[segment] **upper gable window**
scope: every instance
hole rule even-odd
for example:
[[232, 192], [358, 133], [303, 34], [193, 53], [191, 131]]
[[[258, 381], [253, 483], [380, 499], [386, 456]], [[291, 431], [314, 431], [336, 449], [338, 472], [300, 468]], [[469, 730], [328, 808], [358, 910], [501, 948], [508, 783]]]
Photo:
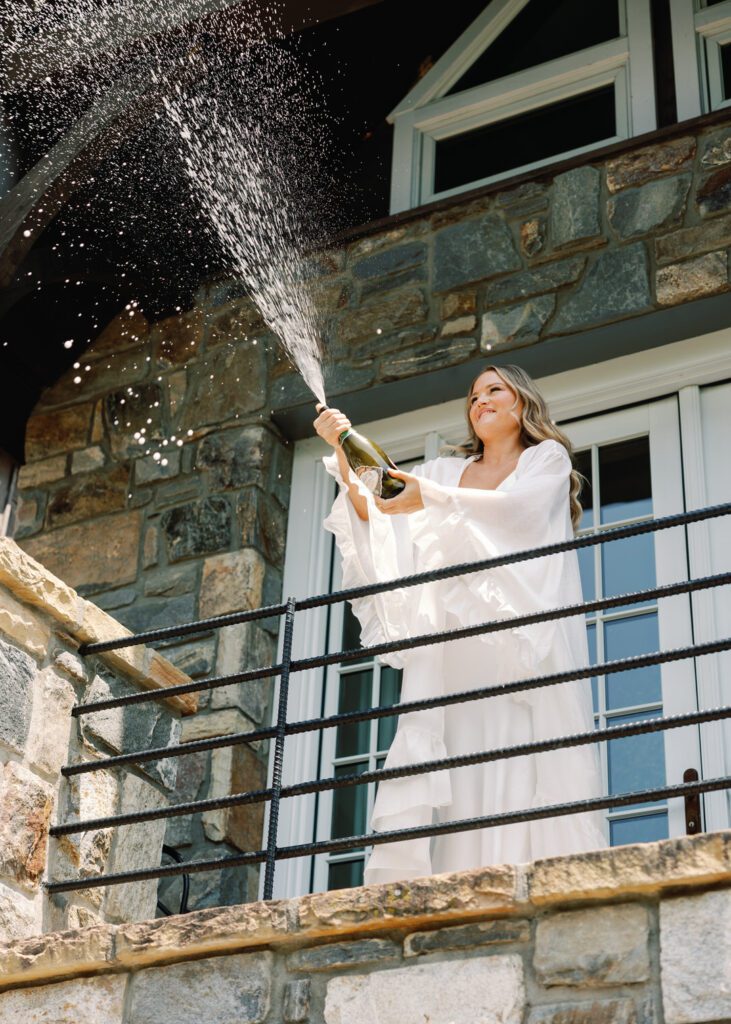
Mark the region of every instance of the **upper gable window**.
[[485, 10], [390, 115], [395, 127], [391, 210], [397, 212], [569, 156], [655, 128], [656, 124], [649, 0], [495, 0]]

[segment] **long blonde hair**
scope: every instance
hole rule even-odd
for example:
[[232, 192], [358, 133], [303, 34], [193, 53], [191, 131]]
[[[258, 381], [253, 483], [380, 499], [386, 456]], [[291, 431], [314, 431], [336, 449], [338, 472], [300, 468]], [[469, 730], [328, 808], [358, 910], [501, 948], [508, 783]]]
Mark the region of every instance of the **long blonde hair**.
[[[565, 447], [573, 466], [574, 460], [573, 448], [568, 438], [551, 420], [546, 403], [531, 377], [521, 367], [514, 365], [499, 366], [490, 364], [484, 367], [471, 383], [466, 401], [466, 418], [469, 436], [464, 444], [451, 449], [466, 456], [481, 455], [483, 451], [483, 443], [476, 434], [469, 415], [471, 394], [476, 382], [485, 372], [494, 371], [503, 381], [523, 402], [523, 409], [520, 418], [520, 441], [526, 448], [536, 445], [545, 439], [553, 439]], [[579, 500], [584, 478], [576, 469], [572, 467], [569, 496], [571, 519], [574, 530], [578, 528], [582, 515], [582, 507]]]

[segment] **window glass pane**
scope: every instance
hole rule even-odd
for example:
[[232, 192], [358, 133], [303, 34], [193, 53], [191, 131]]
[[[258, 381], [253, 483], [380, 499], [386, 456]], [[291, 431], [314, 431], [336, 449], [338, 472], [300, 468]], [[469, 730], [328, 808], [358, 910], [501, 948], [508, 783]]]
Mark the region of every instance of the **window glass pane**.
[[361, 633], [360, 624], [353, 612], [349, 603], [345, 601], [344, 606], [342, 640], [342, 650], [355, 650], [361, 646]]
[[[597, 660], [596, 633], [596, 625], [592, 624], [587, 627], [587, 636], [589, 652], [589, 664], [595, 664]], [[592, 677], [591, 682], [592, 695], [594, 714], [598, 713], [599, 709], [598, 690], [598, 681], [596, 677]]]
[[617, 0], [550, 0], [530, 0], [492, 44], [485, 50], [451, 89], [450, 93], [459, 92], [553, 60], [617, 37], [619, 33], [619, 13]]
[[[604, 582], [604, 596], [609, 597], [654, 587], [656, 583], [654, 545], [654, 539], [651, 533], [602, 544], [602, 562]], [[651, 603], [650, 600], [622, 607], [636, 609]]]
[[576, 470], [585, 478], [579, 497], [580, 502], [584, 511], [581, 523], [581, 528], [585, 529], [593, 526], [592, 501], [593, 503], [591, 450], [587, 450], [575, 453], [574, 461]]
[[329, 865], [328, 890], [338, 889], [356, 887], [363, 885], [363, 880], [364, 862], [362, 858], [357, 860], [336, 862]]
[[[364, 834], [366, 830], [366, 820], [368, 796], [368, 785], [355, 785], [333, 790], [332, 828], [331, 838], [341, 838]], [[335, 768], [334, 776], [340, 778], [355, 774], [361, 774], [368, 769], [368, 762], [362, 762], [357, 764], [340, 765]]]
[[[657, 614], [649, 614], [607, 622], [605, 626], [605, 648], [608, 661], [658, 650], [659, 640]], [[660, 666], [655, 665], [647, 668], [627, 671], [606, 676], [607, 709], [624, 707], [661, 701], [661, 677]]]
[[723, 90], [723, 98], [727, 99], [731, 98], [731, 42], [720, 47], [721, 66]]
[[[607, 756], [610, 794], [618, 794], [659, 787], [665, 785], [664, 735], [659, 732], [634, 736], [610, 741], [607, 745]], [[632, 715], [619, 716], [610, 720], [611, 725], [630, 723], [661, 716], [662, 712], [658, 710], [651, 712], [643, 712]]]
[[[399, 700], [401, 687], [402, 671], [384, 665], [381, 669], [380, 682], [380, 706], [396, 704]], [[379, 720], [377, 746], [378, 750], [387, 750], [390, 746], [394, 737], [398, 720], [397, 715], [389, 718]]]
[[601, 503], [601, 523], [607, 523], [652, 514], [652, 499], [650, 469], [649, 438], [643, 437], [615, 444], [602, 446], [599, 451]]
[[597, 597], [596, 590], [595, 567], [595, 547], [587, 547], [589, 548], [578, 549], [577, 553], [581, 579], [583, 597], [584, 601], [589, 601], [593, 600]]
[[[342, 674], [339, 681], [339, 693], [338, 712], [346, 712], [366, 709], [371, 707], [372, 684], [372, 669], [366, 669], [361, 671]], [[336, 757], [347, 757], [360, 753], [368, 753], [370, 738], [370, 722], [364, 721], [357, 723], [339, 726], [337, 730]]]
[[434, 189], [436, 193], [463, 186], [475, 181], [495, 175], [614, 137], [616, 130], [614, 86], [610, 85], [527, 112], [519, 116], [490, 124], [437, 142], [435, 146], [435, 168]]
[[610, 820], [610, 842], [612, 846], [624, 845], [642, 842], [650, 842], [668, 838], [668, 824], [666, 811], [654, 814], [624, 819]]

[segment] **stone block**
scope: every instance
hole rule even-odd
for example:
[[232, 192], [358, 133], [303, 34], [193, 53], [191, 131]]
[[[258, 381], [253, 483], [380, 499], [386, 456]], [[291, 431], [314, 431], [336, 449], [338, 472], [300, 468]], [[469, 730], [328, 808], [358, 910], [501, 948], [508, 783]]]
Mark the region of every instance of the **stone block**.
[[[276, 644], [271, 634], [256, 623], [244, 623], [222, 628], [219, 635], [216, 671], [218, 675], [229, 675], [250, 668], [261, 668], [273, 664], [276, 656]], [[273, 682], [270, 677], [214, 689], [211, 694], [211, 707], [216, 708], [238, 708], [255, 722], [262, 723], [268, 711]]]
[[716, 214], [728, 212], [731, 207], [731, 167], [724, 167], [713, 173], [702, 182], [696, 193], [696, 200], [701, 217], [712, 216]]
[[271, 498], [258, 488], [248, 487], [237, 497], [236, 513], [241, 533], [241, 544], [245, 547], [250, 547], [260, 551], [269, 562], [276, 566], [282, 566], [284, 561], [287, 524], [287, 514], [280, 504]]
[[424, 322], [428, 315], [428, 305], [427, 298], [423, 290], [418, 288], [405, 288], [388, 295], [371, 297], [356, 308], [343, 311], [337, 321], [336, 330], [338, 343], [347, 348], [357, 342], [383, 334], [389, 335], [405, 327]]
[[71, 474], [91, 472], [102, 467], [105, 462], [105, 456], [103, 450], [97, 445], [72, 453], [71, 464]]
[[402, 959], [400, 947], [395, 941], [373, 938], [334, 943], [297, 950], [288, 956], [286, 961], [288, 970], [306, 972], [330, 971], [391, 962]]
[[[106, 871], [111, 850], [113, 837], [112, 829], [97, 829], [61, 837], [52, 845], [49, 872], [50, 879], [93, 877]], [[63, 819], [69, 822], [87, 820], [116, 814], [119, 806], [119, 777], [105, 770], [68, 778], [66, 790], [66, 804]], [[104, 901], [104, 888], [93, 888], [79, 891], [77, 895], [88, 900], [98, 910]]]
[[22, 988], [0, 994], [0, 1020], [5, 1024], [76, 1024], [84, 1020], [92, 1020], [102, 1024], [124, 1024], [124, 995], [127, 982], [127, 975], [103, 975], [98, 977], [76, 979], [36, 988]]
[[556, 306], [556, 299], [554, 295], [537, 296], [516, 306], [504, 307], [485, 314], [482, 319], [481, 347], [483, 351], [490, 351], [499, 347], [521, 347], [538, 341], [546, 324], [553, 314]]
[[92, 528], [87, 524], [73, 524], [23, 541], [22, 548], [34, 559], [46, 566], [50, 573], [55, 573], [71, 587], [102, 587], [132, 582], [137, 576], [137, 563], [141, 526], [141, 513], [136, 510], [109, 514]]
[[172, 478], [179, 474], [181, 465], [181, 452], [179, 448], [175, 448], [163, 453], [161, 460], [156, 460], [151, 456], [146, 456], [135, 461], [134, 466], [134, 479], [136, 485], [143, 486], [154, 483], [159, 480]]
[[549, 202], [549, 192], [545, 185], [534, 182], [526, 182], [506, 192], [498, 193], [496, 202], [498, 207], [504, 211], [508, 217], [519, 217], [524, 216], [547, 209]]
[[97, 605], [106, 611], [110, 611], [127, 607], [137, 599], [138, 593], [134, 587], [123, 587], [105, 593], [95, 594], [94, 600]]
[[646, 252], [643, 243], [639, 242], [602, 253], [588, 270], [579, 288], [568, 296], [552, 323], [550, 334], [566, 333], [645, 311], [651, 308], [651, 299]]
[[719, 218], [697, 226], [681, 229], [655, 240], [655, 253], [658, 264], [674, 262], [731, 245], [731, 218]]
[[142, 563], [144, 568], [149, 568], [158, 564], [159, 556], [159, 537], [156, 524], [151, 524], [146, 527], [144, 536], [142, 556]]
[[[234, 747], [220, 748], [212, 752], [208, 799], [217, 799], [231, 794], [263, 790], [266, 786], [266, 765], [249, 746], [239, 744]], [[265, 803], [261, 802], [204, 812], [201, 818], [206, 837], [214, 842], [226, 842], [245, 852], [255, 851], [262, 848]]]
[[658, 304], [668, 306], [690, 301], [727, 290], [729, 286], [728, 273], [728, 257], [725, 251], [712, 253], [679, 263], [660, 268], [657, 272], [656, 283]]
[[144, 582], [144, 595], [151, 597], [175, 597], [190, 593], [196, 589], [198, 573], [196, 564], [179, 565], [148, 574]]
[[477, 948], [484, 946], [503, 943], [526, 942], [530, 939], [530, 924], [527, 920], [515, 919], [501, 919], [475, 924], [460, 925], [432, 930], [412, 933], [404, 939], [404, 957], [413, 957], [438, 952]]
[[354, 278], [361, 281], [388, 278], [394, 275], [401, 275], [406, 271], [424, 264], [427, 256], [427, 246], [422, 242], [414, 241], [391, 248], [380, 250], [352, 263], [351, 268]]
[[550, 212], [550, 232], [553, 245], [557, 248], [563, 248], [594, 241], [602, 237], [600, 206], [600, 192], [601, 178], [600, 173], [596, 168], [589, 166], [575, 168], [557, 176], [553, 183], [553, 197]]
[[72, 478], [69, 483], [55, 490], [49, 501], [47, 513], [47, 525], [52, 529], [124, 509], [126, 505], [130, 479], [130, 464], [123, 463], [94, 473], [85, 473]]
[[258, 410], [264, 404], [266, 389], [266, 356], [263, 345], [247, 341], [238, 341], [235, 345], [223, 344], [215, 349], [190, 370], [190, 381], [187, 398], [180, 417], [180, 429], [188, 429], [235, 420], [238, 416]]
[[76, 729], [71, 710], [76, 700], [75, 688], [69, 680], [49, 666], [41, 671], [36, 682], [36, 698], [31, 722], [26, 755], [29, 762], [52, 776], [59, 776], [61, 767], [69, 761], [69, 746]]
[[[43, 658], [47, 652], [50, 639], [50, 630], [44, 621], [26, 606], [18, 602], [8, 593], [3, 588], [0, 592], [0, 633], [32, 655], [36, 658]], [[0, 695], [4, 686], [0, 681]]]
[[702, 1022], [728, 1020], [731, 1015], [731, 891], [727, 889], [661, 901], [660, 907], [660, 959], [662, 998], [666, 1024], [698, 1024]]
[[33, 607], [38, 607], [71, 631], [75, 630], [83, 614], [82, 607], [84, 603], [72, 589], [55, 576], [40, 562], [33, 559], [14, 541], [6, 537], [0, 537], [0, 583], [15, 597]]
[[488, 278], [517, 269], [520, 265], [520, 259], [509, 227], [501, 217], [493, 214], [479, 219], [469, 220], [445, 227], [434, 235], [434, 290], [438, 292], [456, 288], [462, 285]]
[[477, 324], [477, 318], [473, 315], [466, 315], [446, 322], [442, 326], [440, 333], [440, 337], [450, 337], [467, 334], [471, 334], [476, 328]]
[[21, 492], [18, 496], [15, 513], [14, 534], [15, 538], [19, 540], [32, 535], [38, 532], [42, 528], [45, 514], [46, 497], [43, 493], [34, 495]]
[[703, 140], [700, 165], [704, 169], [726, 165], [731, 162], [731, 131], [727, 128], [723, 128], [707, 137]]
[[[213, 490], [237, 489], [251, 485], [256, 485], [265, 490], [269, 489], [285, 498], [288, 486], [292, 454], [273, 433], [260, 425], [252, 425], [237, 429], [231, 429], [208, 435], [201, 443], [196, 457], [196, 469], [206, 471]], [[280, 481], [286, 476], [284, 486]]]
[[232, 516], [231, 508], [226, 498], [219, 496], [213, 496], [201, 500], [192, 502], [167, 511], [161, 516], [161, 526], [165, 538], [169, 561], [175, 562], [187, 557], [205, 555], [213, 552], [227, 550], [231, 542]]
[[520, 244], [521, 252], [529, 259], [536, 257], [543, 251], [546, 243], [546, 237], [547, 223], [545, 219], [541, 218], [534, 218], [521, 224], [520, 231]]
[[476, 352], [477, 344], [473, 338], [457, 338], [453, 339], [445, 339], [437, 343], [430, 341], [398, 353], [384, 357], [381, 364], [381, 377], [383, 381], [395, 380], [441, 368], [457, 365], [466, 361]]
[[29, 419], [26, 429], [25, 454], [29, 462], [44, 459], [62, 452], [64, 457], [69, 450], [86, 448], [90, 431], [93, 406], [88, 403], [52, 412], [37, 412]]
[[36, 935], [42, 931], [42, 901], [37, 894], [33, 896], [18, 891], [0, 883], [0, 944], [17, 940]]
[[692, 163], [696, 150], [696, 139], [692, 137], [684, 137], [621, 155], [606, 164], [607, 184], [610, 193], [615, 193], [627, 187], [640, 185], [656, 178], [661, 175], [676, 172], [688, 166]]
[[652, 1024], [653, 1018], [650, 1011], [646, 1012], [649, 1008], [638, 1009], [633, 1000], [623, 998], [617, 999], [541, 1006], [533, 1007], [530, 1011], [527, 1024]]
[[21, 467], [18, 476], [18, 486], [20, 490], [42, 486], [63, 478], [66, 472], [67, 455], [63, 453], [37, 462], [29, 463]]
[[213, 674], [216, 654], [216, 639], [212, 637], [201, 640], [195, 639], [170, 647], [165, 648], [166, 657], [179, 669], [192, 679]]
[[689, 174], [677, 177], [669, 177], [654, 181], [635, 189], [628, 189], [610, 198], [608, 205], [608, 217], [610, 223], [620, 240], [624, 240], [649, 233], [660, 227], [679, 223], [683, 219], [691, 181]]
[[283, 996], [283, 1016], [285, 1024], [299, 1024], [308, 1020], [310, 1009], [310, 981], [306, 979], [299, 979], [288, 982], [285, 986]]
[[482, 1024], [520, 1024], [523, 1019], [525, 996], [522, 959], [517, 956], [492, 956], [461, 961], [455, 960], [331, 979], [328, 983], [324, 1013], [325, 1024], [363, 1024], [367, 1021], [376, 1021], [380, 1024], [450, 1024], [456, 1021], [473, 1021]]
[[90, 358], [119, 353], [138, 346], [147, 339], [149, 332], [149, 322], [138, 308], [126, 308], [110, 321], [93, 342], [86, 354]]
[[74, 681], [83, 684], [88, 681], [88, 676], [85, 662], [78, 656], [68, 651], [61, 651], [54, 659], [54, 666], [61, 672]]
[[251, 548], [208, 557], [204, 562], [199, 597], [199, 612], [202, 619], [243, 609], [261, 607], [264, 576], [264, 562], [261, 554]]
[[196, 603], [194, 594], [190, 593], [173, 597], [150, 599], [139, 599], [131, 606], [118, 608], [114, 614], [133, 633], [176, 625], [194, 620]]
[[441, 317], [444, 321], [454, 317], [462, 317], [476, 312], [477, 308], [477, 297], [475, 291], [467, 291], [463, 292], [454, 292], [443, 296], [441, 303]]
[[24, 767], [14, 762], [8, 762], [3, 767], [0, 776], [0, 875], [13, 880], [23, 887], [32, 890], [37, 887], [45, 869], [48, 835], [53, 799], [50, 787]]
[[150, 342], [154, 349], [156, 358], [159, 364], [165, 367], [175, 367], [185, 364], [199, 354], [206, 329], [206, 315], [202, 309], [195, 308], [185, 313], [175, 315], [156, 322], [152, 327], [150, 333]]
[[261, 1024], [269, 1012], [271, 987], [272, 953], [260, 952], [202, 960], [146, 969], [138, 972], [132, 977], [128, 1019], [136, 1024], [160, 1024], [164, 1021], [173, 1021], [177, 1024], [201, 1024], [201, 1012], [205, 1014], [206, 1024]]
[[107, 394], [103, 400], [103, 419], [110, 442], [113, 454], [118, 457], [139, 457], [150, 444], [154, 444], [163, 438], [163, 395], [161, 385], [156, 381], [137, 385], [133, 387], [122, 387]]
[[647, 981], [651, 974], [648, 948], [649, 926], [647, 909], [639, 905], [627, 904], [564, 912], [539, 921], [537, 925], [533, 965], [538, 980], [548, 988], [555, 985], [597, 987], [637, 983]]
[[536, 295], [554, 291], [578, 280], [586, 265], [586, 256], [574, 256], [547, 264], [539, 268], [514, 274], [486, 285], [484, 300], [487, 307], [524, 299]]
[[33, 684], [37, 669], [34, 660], [25, 652], [12, 645], [0, 640], [0, 741], [19, 753], [23, 753], [29, 732], [33, 705]]

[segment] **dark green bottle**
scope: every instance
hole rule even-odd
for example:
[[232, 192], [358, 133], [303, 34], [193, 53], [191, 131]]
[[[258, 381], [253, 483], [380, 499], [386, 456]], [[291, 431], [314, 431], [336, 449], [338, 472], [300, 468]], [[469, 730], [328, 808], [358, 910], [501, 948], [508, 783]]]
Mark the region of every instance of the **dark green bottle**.
[[386, 499], [393, 498], [405, 488], [405, 482], [392, 476], [388, 470], [398, 468], [379, 446], [351, 428], [339, 435], [339, 441], [350, 467], [368, 489], [377, 496]]

